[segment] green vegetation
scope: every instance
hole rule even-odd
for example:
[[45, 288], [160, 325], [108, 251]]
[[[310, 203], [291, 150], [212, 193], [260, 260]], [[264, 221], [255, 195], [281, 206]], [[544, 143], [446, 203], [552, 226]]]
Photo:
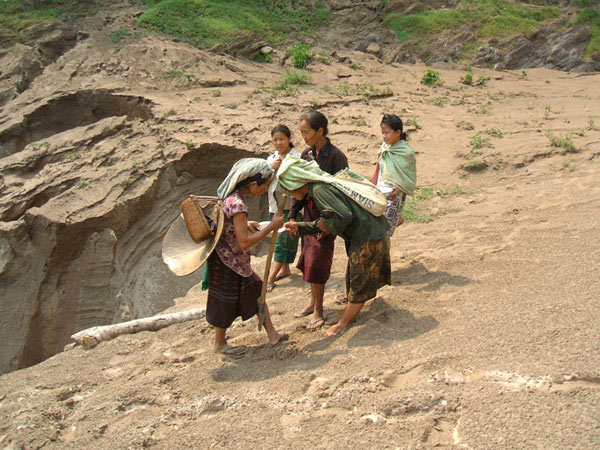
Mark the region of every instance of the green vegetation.
[[7, 43], [13, 40], [27, 38], [28, 32], [38, 25], [52, 22], [66, 18], [69, 14], [89, 10], [95, 6], [95, 1], [91, 0], [84, 0], [76, 2], [71, 2], [67, 0], [40, 0], [36, 1], [16, 0], [0, 0], [0, 41], [3, 47]]
[[563, 164], [563, 167], [571, 172], [575, 171], [576, 170], [576, 166], [573, 163], [572, 158], [568, 158]]
[[421, 80], [421, 83], [428, 86], [440, 86], [442, 83], [439, 72], [436, 71], [432, 69], [427, 69], [424, 74]]
[[472, 122], [461, 120], [456, 125], [457, 127], [462, 129], [465, 130], [474, 130], [474, 126]]
[[502, 131], [496, 128], [490, 128], [485, 130], [485, 133], [493, 137], [499, 138], [503, 138], [503, 134]]
[[297, 43], [288, 48], [287, 55], [292, 57], [292, 65], [296, 68], [301, 69], [305, 69], [312, 58], [312, 54], [308, 45], [299, 43]]
[[79, 159], [80, 158], [80, 154], [79, 150], [75, 149], [73, 149], [67, 153], [67, 158], [65, 159], [69, 162], [73, 162]]
[[165, 71], [163, 74], [164, 77], [170, 79], [177, 79], [182, 80], [188, 83], [191, 83], [197, 81], [197, 77], [192, 74], [187, 73], [183, 71], [179, 70], [172, 69], [172, 70]]
[[578, 151], [574, 145], [571, 133], [566, 134], [561, 137], [554, 135], [550, 130], [546, 130], [546, 135], [550, 141], [552, 147], [562, 148], [568, 153], [577, 153]]
[[111, 32], [109, 39], [110, 39], [111, 43], [115, 44], [119, 43], [124, 40], [130, 36], [131, 36], [131, 33], [128, 28], [124, 27], [115, 30]]
[[86, 187], [87, 185], [86, 181], [82, 179], [80, 179], [75, 183], [74, 187], [78, 189], [80, 189]]
[[335, 91], [336, 94], [343, 97], [344, 96], [359, 95], [368, 98], [387, 96], [393, 95], [392, 89], [388, 88], [382, 89], [376, 88], [372, 83], [366, 82], [355, 86], [345, 83], [340, 84]]
[[586, 23], [591, 27], [592, 35], [586, 48], [586, 54], [591, 57], [599, 52], [600, 52], [600, 12], [595, 8], [591, 7], [592, 1], [579, 1], [577, 6], [583, 6], [583, 8], [577, 11], [578, 16], [577, 19], [577, 23]]
[[422, 129], [422, 126], [419, 124], [418, 119], [417, 117], [414, 117], [406, 119], [405, 124], [407, 126], [413, 126], [418, 130]]
[[254, 59], [255, 61], [259, 62], [268, 63], [272, 62], [272, 58], [271, 54], [267, 53], [267, 54], [262, 53], [258, 53]]
[[320, 62], [326, 65], [330, 65], [332, 61], [330, 55], [323, 51], [319, 51], [316, 56]]
[[402, 212], [402, 215], [405, 221], [415, 222], [420, 223], [428, 223], [432, 220], [431, 214], [428, 213], [416, 198], [407, 198]]
[[349, 123], [354, 126], [361, 127], [365, 127], [369, 125], [367, 123], [363, 116], [351, 116], [347, 119], [349, 119]]
[[443, 96], [441, 97], [436, 97], [429, 99], [426, 100], [427, 103], [435, 106], [442, 107], [446, 105], [448, 101], [448, 97]]
[[280, 0], [276, 1], [262, 0], [145, 0], [149, 7], [139, 19], [138, 24], [154, 31], [166, 34], [174, 39], [205, 48], [226, 42], [238, 33], [253, 32], [273, 43], [279, 42], [286, 37], [307, 33], [315, 27], [325, 23], [331, 12], [318, 1], [313, 5], [293, 0]]
[[[456, 185], [451, 188], [447, 187], [441, 187], [437, 188], [431, 187], [423, 187], [416, 190], [413, 198], [407, 198], [402, 214], [405, 220], [420, 223], [427, 223], [431, 221], [433, 216], [424, 205], [423, 202], [434, 196], [445, 198], [451, 196], [469, 194], [473, 192], [472, 190], [466, 190], [458, 185]], [[436, 216], [440, 215], [440, 212], [433, 215]]]
[[556, 7], [545, 4], [537, 7], [509, 0], [463, 0], [456, 9], [449, 9], [427, 10], [404, 15], [402, 10], [396, 10], [388, 14], [384, 21], [385, 25], [395, 33], [399, 42], [417, 40], [424, 44], [444, 31], [458, 30], [465, 25], [472, 25], [477, 32], [472, 47], [476, 48], [480, 42], [494, 37], [515, 35], [530, 32], [560, 16], [560, 10]]
[[287, 96], [295, 95], [298, 91], [298, 86], [311, 84], [311, 79], [308, 73], [302, 70], [286, 69], [285, 73], [280, 78], [271, 89], [274, 93], [279, 92], [283, 92]]
[[473, 77], [473, 73], [471, 69], [469, 67], [466, 71], [465, 75], [460, 79], [460, 83], [472, 86], [474, 83]]
[[477, 132], [471, 139], [471, 147], [474, 149], [479, 149], [483, 147], [487, 147], [491, 146], [491, 144], [488, 138], [483, 137], [481, 132]]
[[487, 163], [484, 161], [480, 159], [474, 159], [469, 161], [468, 161], [463, 165], [463, 169], [470, 172], [477, 172], [482, 171], [487, 168]]

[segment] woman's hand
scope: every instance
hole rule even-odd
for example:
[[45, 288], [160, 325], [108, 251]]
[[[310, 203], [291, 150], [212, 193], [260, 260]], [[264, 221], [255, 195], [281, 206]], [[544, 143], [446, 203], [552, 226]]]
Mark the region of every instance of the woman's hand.
[[276, 230], [282, 227], [283, 223], [283, 215], [276, 213], [271, 220], [270, 225], [269, 223], [270, 230]]
[[391, 201], [394, 201], [402, 191], [399, 188], [395, 187], [394, 187], [392, 192], [389, 195], [388, 193], [387, 199]]
[[298, 225], [296, 221], [290, 221], [284, 224], [286, 230], [290, 236], [294, 237], [298, 235]]
[[276, 172], [279, 168], [281, 166], [282, 160], [281, 158], [278, 158], [271, 163], [270, 167]]

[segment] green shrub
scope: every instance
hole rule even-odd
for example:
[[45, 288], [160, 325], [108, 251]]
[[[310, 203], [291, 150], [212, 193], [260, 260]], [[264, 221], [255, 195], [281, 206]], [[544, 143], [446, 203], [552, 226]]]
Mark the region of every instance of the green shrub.
[[485, 133], [493, 137], [499, 138], [503, 138], [503, 134], [502, 131], [496, 128], [490, 128], [485, 130]]
[[482, 136], [481, 132], [477, 132], [471, 139], [471, 145], [473, 149], [479, 149], [483, 147], [487, 147], [490, 146], [490, 140]]
[[331, 62], [331, 57], [326, 53], [324, 51], [320, 51], [317, 55], [320, 62], [326, 65], [330, 65], [332, 61]]
[[550, 130], [546, 130], [546, 135], [549, 139], [552, 147], [562, 148], [568, 153], [577, 153], [578, 151], [574, 145], [572, 138], [571, 133], [566, 134], [561, 137], [554, 135]]
[[311, 3], [294, 0], [227, 0], [145, 0], [149, 7], [138, 19], [139, 25], [181, 41], [205, 48], [226, 42], [239, 33], [255, 33], [273, 44], [291, 36], [297, 36], [303, 33], [307, 33], [326, 22], [332, 12], [320, 2]]
[[597, 9], [590, 7], [586, 7], [577, 11], [578, 16], [577, 23], [587, 23], [591, 27], [592, 35], [586, 47], [586, 54], [591, 57], [600, 52], [600, 13]]
[[111, 43], [115, 44], [120, 42], [131, 36], [131, 32], [126, 27], [122, 27], [113, 31], [112, 31], [109, 38]]
[[477, 172], [482, 171], [487, 168], [487, 163], [484, 161], [480, 159], [475, 159], [473, 160], [468, 161], [463, 165], [463, 169], [470, 172]]
[[298, 90], [297, 86], [310, 84], [311, 80], [310, 76], [307, 72], [300, 70], [286, 69], [285, 73], [284, 73], [271, 89], [276, 92], [284, 91], [286, 95], [291, 95], [297, 92]]
[[407, 198], [402, 212], [402, 215], [405, 221], [411, 222], [422, 223], [429, 223], [431, 220], [431, 214], [424, 210], [424, 209], [417, 199]]
[[455, 125], [459, 128], [466, 130], [474, 130], [474, 126], [472, 122], [461, 120]]
[[467, 70], [465, 75], [460, 79], [460, 83], [471, 86], [474, 84], [473, 78], [473, 74], [471, 70]]
[[421, 83], [428, 86], [438, 86], [442, 84], [442, 80], [441, 80], [439, 72], [436, 71], [432, 69], [427, 69], [424, 74], [422, 78]]
[[295, 68], [304, 69], [306, 68], [312, 57], [310, 50], [310, 46], [305, 44], [297, 43], [288, 48], [288, 54], [292, 59], [292, 63]]

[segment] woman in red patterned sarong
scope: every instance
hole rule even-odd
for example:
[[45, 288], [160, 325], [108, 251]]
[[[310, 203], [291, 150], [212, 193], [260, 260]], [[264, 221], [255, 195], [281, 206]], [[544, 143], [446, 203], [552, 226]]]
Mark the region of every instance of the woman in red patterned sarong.
[[[309, 304], [295, 314], [295, 317], [311, 316], [307, 328], [316, 329], [326, 324], [323, 315], [323, 301], [325, 289], [325, 285], [329, 278], [333, 259], [335, 235], [308, 235], [301, 238], [301, 254], [298, 261], [297, 266], [303, 273], [303, 279], [311, 285], [311, 298]], [[347, 157], [327, 139], [328, 128], [328, 119], [318, 111], [309, 111], [300, 118], [300, 130], [305, 143], [310, 146], [302, 152], [301, 158], [305, 160], [315, 160], [321, 169], [333, 175], [348, 166]], [[294, 218], [300, 210], [304, 208], [303, 221], [311, 222], [319, 218], [321, 214], [310, 198], [299, 201], [293, 201], [289, 217]]]

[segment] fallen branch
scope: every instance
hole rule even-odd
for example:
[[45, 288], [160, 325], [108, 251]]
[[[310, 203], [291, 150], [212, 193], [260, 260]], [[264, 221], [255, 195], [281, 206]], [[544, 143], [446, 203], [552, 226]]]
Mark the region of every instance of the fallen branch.
[[136, 333], [142, 331], [155, 331], [168, 326], [174, 324], [197, 319], [204, 317], [206, 313], [206, 308], [196, 308], [192, 310], [149, 317], [111, 325], [94, 327], [78, 332], [70, 337], [85, 349], [89, 349], [95, 347], [99, 342], [110, 340], [120, 335]]

